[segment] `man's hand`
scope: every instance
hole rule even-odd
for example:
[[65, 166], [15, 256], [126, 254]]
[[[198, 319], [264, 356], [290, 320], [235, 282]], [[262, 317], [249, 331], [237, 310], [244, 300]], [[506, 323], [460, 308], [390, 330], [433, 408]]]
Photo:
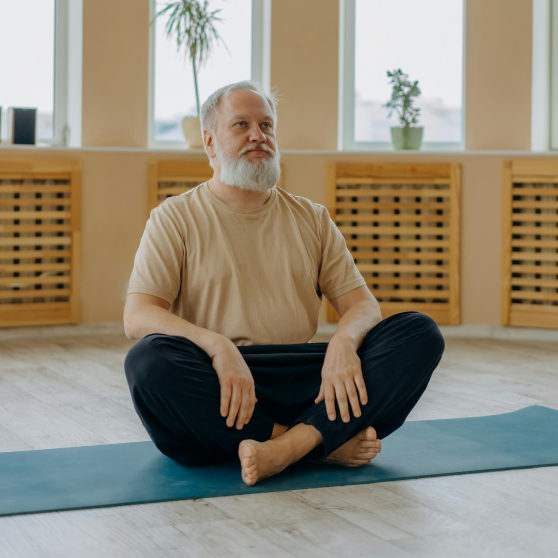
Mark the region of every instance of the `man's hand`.
[[233, 426], [236, 417], [236, 427], [240, 430], [251, 418], [257, 400], [255, 396], [255, 384], [250, 370], [241, 354], [231, 340], [219, 345], [212, 358], [212, 364], [217, 373], [221, 388], [221, 399], [220, 412], [223, 417], [227, 416], [227, 426]]
[[344, 422], [349, 422], [350, 416], [348, 405], [349, 400], [355, 417], [361, 416], [358, 394], [360, 394], [360, 401], [364, 406], [367, 402], [367, 394], [362, 372], [360, 359], [352, 345], [342, 340], [336, 341], [333, 337], [328, 346], [322, 370], [322, 382], [319, 394], [315, 401], [317, 404], [325, 398], [327, 413], [330, 420], [335, 420], [335, 396], [337, 399], [341, 416]]

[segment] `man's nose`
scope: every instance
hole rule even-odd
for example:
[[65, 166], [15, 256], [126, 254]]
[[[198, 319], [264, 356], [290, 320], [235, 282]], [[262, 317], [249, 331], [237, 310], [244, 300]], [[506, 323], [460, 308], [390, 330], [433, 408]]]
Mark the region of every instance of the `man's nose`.
[[250, 132], [250, 136], [249, 137], [250, 141], [265, 142], [267, 138], [266, 137], [258, 126], [253, 126]]

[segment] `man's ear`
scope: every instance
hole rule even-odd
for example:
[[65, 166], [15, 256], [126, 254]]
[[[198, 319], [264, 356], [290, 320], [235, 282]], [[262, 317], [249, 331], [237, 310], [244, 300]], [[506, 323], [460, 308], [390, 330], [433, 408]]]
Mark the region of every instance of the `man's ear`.
[[207, 154], [212, 158], [216, 156], [214, 145], [214, 140], [213, 136], [210, 131], [206, 130], [204, 130], [203, 135], [204, 143]]

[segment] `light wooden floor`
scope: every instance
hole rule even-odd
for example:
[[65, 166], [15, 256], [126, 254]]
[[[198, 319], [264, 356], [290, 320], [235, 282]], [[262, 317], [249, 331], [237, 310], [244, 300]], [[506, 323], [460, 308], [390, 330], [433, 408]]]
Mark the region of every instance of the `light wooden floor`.
[[[558, 467], [536, 469], [477, 474], [375, 484], [226, 497], [0, 518], [0, 556], [33, 558], [140, 557], [338, 557], [359, 556], [447, 558], [462, 557], [558, 557]], [[124, 337], [95, 337], [83, 338], [20, 340], [0, 343], [0, 452], [149, 440], [133, 408], [123, 371], [124, 356], [133, 343]], [[477, 416], [512, 411], [535, 403], [558, 408], [558, 347], [556, 343], [448, 338], [446, 352], [428, 388], [408, 420]]]

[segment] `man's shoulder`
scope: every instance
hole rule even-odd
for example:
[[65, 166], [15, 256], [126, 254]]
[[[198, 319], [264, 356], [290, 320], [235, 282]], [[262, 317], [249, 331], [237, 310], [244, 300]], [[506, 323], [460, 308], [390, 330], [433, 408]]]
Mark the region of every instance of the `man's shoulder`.
[[153, 211], [171, 216], [183, 215], [192, 207], [199, 203], [200, 199], [200, 194], [199, 190], [203, 184], [201, 184], [185, 192], [168, 197], [161, 202]]
[[319, 220], [322, 213], [326, 208], [325, 206], [305, 197], [292, 194], [277, 186], [277, 191], [283, 200], [292, 207], [308, 213]]

